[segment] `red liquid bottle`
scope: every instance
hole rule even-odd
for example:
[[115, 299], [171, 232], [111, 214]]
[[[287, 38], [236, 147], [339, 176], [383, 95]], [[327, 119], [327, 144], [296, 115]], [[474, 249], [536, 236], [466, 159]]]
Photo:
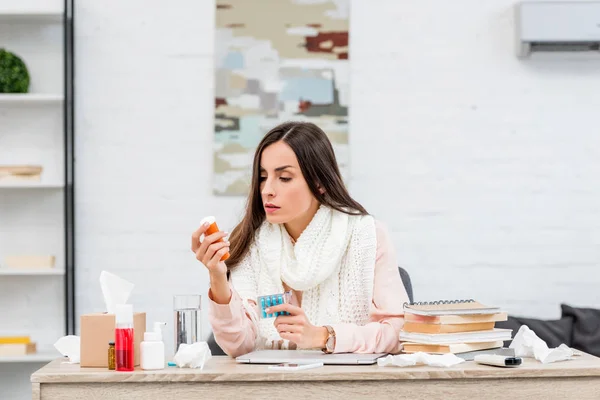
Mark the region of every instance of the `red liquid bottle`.
[[133, 310], [132, 305], [128, 304], [123, 305], [117, 305], [115, 317], [116, 324], [115, 329], [115, 371], [134, 371], [134, 340], [133, 317]]

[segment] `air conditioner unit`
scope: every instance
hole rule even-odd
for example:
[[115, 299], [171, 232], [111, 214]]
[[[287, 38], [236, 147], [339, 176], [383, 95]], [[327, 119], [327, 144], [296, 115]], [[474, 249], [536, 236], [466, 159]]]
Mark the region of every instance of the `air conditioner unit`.
[[544, 1], [538, 2], [526, 1], [516, 4], [516, 22], [517, 56], [521, 58], [526, 57], [534, 52], [584, 52], [600, 50], [600, 1], [568, 1], [556, 2]]

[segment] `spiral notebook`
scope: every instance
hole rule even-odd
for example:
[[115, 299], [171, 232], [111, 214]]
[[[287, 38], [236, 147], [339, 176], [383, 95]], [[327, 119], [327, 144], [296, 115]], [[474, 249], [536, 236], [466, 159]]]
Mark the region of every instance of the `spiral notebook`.
[[400, 341], [415, 343], [430, 344], [446, 344], [469, 343], [478, 343], [494, 341], [507, 341], [512, 339], [512, 329], [503, 329], [495, 328], [495, 329], [483, 331], [464, 332], [437, 334], [428, 334], [408, 332], [401, 331], [399, 335]]
[[490, 314], [500, 313], [501, 311], [499, 307], [491, 307], [480, 303], [472, 299], [468, 299], [464, 300], [442, 300], [427, 302], [420, 302], [404, 303], [404, 312], [409, 313], [426, 316], [459, 315]]

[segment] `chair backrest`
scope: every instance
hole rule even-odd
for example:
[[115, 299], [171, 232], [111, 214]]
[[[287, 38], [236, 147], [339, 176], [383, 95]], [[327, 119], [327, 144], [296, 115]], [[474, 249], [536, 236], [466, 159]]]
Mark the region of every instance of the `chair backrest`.
[[407, 271], [402, 268], [403, 267], [398, 267], [401, 278], [409, 298], [409, 302], [414, 302], [412, 285], [410, 277]]

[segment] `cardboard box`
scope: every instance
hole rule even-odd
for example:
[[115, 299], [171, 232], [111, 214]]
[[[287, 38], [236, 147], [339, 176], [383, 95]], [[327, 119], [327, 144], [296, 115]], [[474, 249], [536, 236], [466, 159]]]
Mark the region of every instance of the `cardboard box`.
[[[103, 367], [108, 368], [108, 343], [115, 340], [115, 315], [106, 313], [94, 313], [81, 315], [80, 320], [80, 367]], [[140, 347], [146, 328], [146, 312], [134, 312], [134, 366], [140, 365]]]

